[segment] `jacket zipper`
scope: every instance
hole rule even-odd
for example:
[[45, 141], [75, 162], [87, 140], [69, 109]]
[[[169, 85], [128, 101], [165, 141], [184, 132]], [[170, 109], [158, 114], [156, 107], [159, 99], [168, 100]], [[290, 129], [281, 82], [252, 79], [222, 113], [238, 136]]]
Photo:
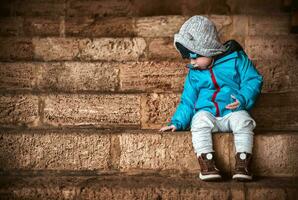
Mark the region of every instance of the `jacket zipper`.
[[217, 95], [220, 90], [220, 87], [218, 85], [214, 75], [213, 70], [211, 67], [209, 70], [211, 74], [212, 81], [215, 86], [216, 90], [213, 94], [212, 98], [212, 102], [213, 102], [216, 108], [216, 117], [219, 117], [220, 115], [218, 104], [215, 100]]

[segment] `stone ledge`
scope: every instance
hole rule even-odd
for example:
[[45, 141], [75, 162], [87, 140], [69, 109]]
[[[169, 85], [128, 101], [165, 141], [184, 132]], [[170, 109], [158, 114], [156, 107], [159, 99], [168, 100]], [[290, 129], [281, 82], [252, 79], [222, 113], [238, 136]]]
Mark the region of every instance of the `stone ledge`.
[[[77, 129], [25, 130], [27, 131], [6, 129], [0, 131], [0, 169], [5, 171], [18, 170], [94, 170], [97, 172], [120, 172], [135, 173], [139, 171], [157, 171], [166, 174], [176, 174], [195, 173], [199, 172], [199, 167], [191, 141], [191, 133], [186, 131], [180, 132], [159, 132], [156, 130], [124, 130]], [[297, 158], [295, 154], [298, 148], [297, 138], [298, 136], [297, 132], [269, 132], [264, 134], [260, 133], [256, 134], [255, 139], [253, 157], [253, 171], [256, 176], [297, 176], [298, 162]], [[232, 134], [224, 133], [217, 133], [213, 135], [214, 148], [216, 152], [216, 158], [219, 168], [225, 174], [231, 174], [234, 164], [234, 151], [233, 138]]]
[[207, 183], [199, 180], [196, 175], [186, 176], [182, 177], [176, 176], [146, 175], [146, 174], [131, 176], [118, 174], [107, 176], [108, 175], [96, 176], [76, 176], [72, 175], [68, 176], [30, 176], [30, 174], [26, 176], [1, 176], [0, 197], [8, 199], [28, 198], [29, 199], [43, 199], [47, 198], [56, 199], [76, 199], [80, 198], [85, 199], [166, 199], [186, 198], [199, 199], [258, 199], [262, 200], [273, 199], [283, 199], [294, 200], [297, 193], [297, 179], [291, 178], [266, 178], [258, 177], [254, 182], [244, 183], [235, 182], [228, 179], [221, 182]]

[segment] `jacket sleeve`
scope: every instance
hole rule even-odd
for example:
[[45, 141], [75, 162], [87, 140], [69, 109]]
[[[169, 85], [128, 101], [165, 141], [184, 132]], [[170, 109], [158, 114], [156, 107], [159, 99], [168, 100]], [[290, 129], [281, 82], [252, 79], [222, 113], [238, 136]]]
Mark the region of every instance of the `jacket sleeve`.
[[193, 86], [191, 82], [190, 75], [191, 77], [191, 70], [189, 70], [184, 82], [184, 88], [181, 96], [180, 101], [173, 116], [172, 115], [171, 121], [166, 125], [175, 125], [177, 131], [178, 130], [185, 130], [189, 128], [190, 124], [191, 121], [194, 114], [194, 109], [195, 105], [194, 105], [198, 96], [198, 92], [197, 91]]
[[240, 85], [240, 89], [238, 94], [235, 94], [236, 99], [238, 99], [240, 103], [240, 106], [235, 110], [238, 110], [243, 109], [248, 110], [252, 109], [254, 105], [257, 98], [261, 92], [262, 87], [263, 83], [263, 76], [259, 73], [255, 67], [252, 62], [245, 53], [244, 51], [240, 51], [239, 53], [239, 57], [237, 60], [237, 67], [241, 82]]

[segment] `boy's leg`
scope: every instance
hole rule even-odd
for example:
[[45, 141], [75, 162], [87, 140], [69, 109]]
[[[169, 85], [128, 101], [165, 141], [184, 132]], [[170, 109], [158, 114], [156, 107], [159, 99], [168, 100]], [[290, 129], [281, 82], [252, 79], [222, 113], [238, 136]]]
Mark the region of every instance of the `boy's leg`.
[[201, 180], [208, 181], [217, 180], [221, 179], [220, 171], [216, 168], [215, 161], [215, 154], [213, 148], [212, 136], [212, 132], [217, 131], [216, 120], [214, 116], [210, 113], [206, 111], [200, 111], [194, 115], [191, 125], [192, 140], [193, 144], [200, 166], [200, 172], [199, 176]]
[[199, 156], [203, 153], [205, 153], [214, 152], [213, 145], [212, 136], [212, 132], [218, 131], [216, 124], [216, 119], [210, 112], [204, 111], [200, 111], [196, 113], [195, 114], [192, 119], [191, 125], [192, 141], [194, 149], [197, 155], [198, 156]]
[[228, 125], [231, 130], [233, 133], [236, 152], [246, 152], [252, 154], [253, 144], [253, 139], [254, 133], [253, 131], [256, 126], [256, 122], [255, 121], [246, 110], [243, 110], [234, 112], [229, 116], [228, 121]]
[[250, 167], [252, 158], [253, 140], [254, 133], [253, 131], [256, 126], [256, 122], [254, 120], [246, 110], [237, 111], [232, 113], [227, 119], [228, 125], [232, 131], [234, 136], [234, 142], [236, 151], [235, 156], [235, 168], [233, 172], [233, 179], [243, 181], [252, 180], [252, 175]]

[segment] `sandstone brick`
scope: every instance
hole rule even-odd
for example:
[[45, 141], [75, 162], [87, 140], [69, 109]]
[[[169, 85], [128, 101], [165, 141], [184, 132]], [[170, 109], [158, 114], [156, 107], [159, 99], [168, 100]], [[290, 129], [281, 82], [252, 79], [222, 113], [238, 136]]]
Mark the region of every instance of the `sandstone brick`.
[[65, 2], [60, 0], [48, 0], [44, 1], [36, 0], [25, 0], [21, 1], [18, 1], [14, 3], [14, 7], [15, 13], [16, 15], [27, 16], [61, 16], [65, 15]]
[[[252, 171], [255, 176], [265, 176], [288, 177], [296, 177], [298, 173], [298, 161], [297, 157], [294, 152], [298, 151], [298, 145], [295, 133], [289, 133], [285, 132], [257, 134], [255, 134], [259, 132], [255, 132], [254, 141], [253, 152]], [[230, 155], [230, 164], [234, 169], [235, 163], [235, 146], [233, 141], [232, 143]]]
[[[226, 200], [231, 199], [250, 199], [254, 196], [261, 200], [272, 199], [272, 197], [284, 197], [284, 191], [287, 190], [287, 199], [294, 199], [297, 190], [295, 190], [296, 185], [293, 179], [287, 179], [265, 178], [258, 181], [257, 187], [252, 183], [236, 183], [230, 182], [208, 183], [200, 181], [197, 177], [174, 177], [154, 175], [130, 176], [117, 174], [113, 175], [93, 175], [82, 173], [84, 175], [61, 175], [53, 174], [46, 176], [32, 176], [32, 172], [22, 176], [15, 176], [3, 177], [0, 197], [35, 199], [41, 198], [44, 199], [48, 198], [55, 199], [71, 199], [75, 198], [84, 199], [171, 199], [222, 199]], [[239, 188], [239, 185], [243, 185], [239, 191], [241, 191], [246, 194], [243, 198], [234, 197], [232, 191]], [[271, 181], [271, 185], [266, 183]], [[280, 196], [276, 192], [281, 192]]]
[[47, 38], [39, 38], [35, 37], [37, 38], [33, 38], [34, 51], [35, 57], [38, 60], [50, 61], [53, 60], [71, 60], [76, 59], [80, 51], [79, 46], [79, 39], [71, 38], [51, 38], [53, 37]]
[[[1, 130], [0, 137], [1, 142], [0, 149], [0, 168], [8, 171], [13, 169], [68, 170], [102, 169], [108, 172], [112, 170], [118, 170], [132, 175], [149, 171], [156, 173], [156, 170], [163, 174], [198, 174], [200, 168], [196, 157], [195, 150], [192, 143], [192, 133], [187, 131], [183, 132], [159, 132], [147, 130], [139, 130], [105, 131], [101, 130], [99, 134], [95, 129], [88, 129], [76, 130], [72, 129], [48, 130], [39, 129], [27, 131]], [[253, 156], [253, 172], [255, 176], [297, 177], [297, 160], [295, 152], [297, 151], [298, 145], [296, 141], [296, 133], [282, 132], [272, 133], [263, 131], [263, 135], [256, 134]], [[216, 155], [216, 160], [217, 166], [223, 174], [229, 175], [235, 164], [233, 147], [232, 133], [213, 133], [213, 145]], [[241, 188], [235, 188], [234, 195], [241, 194]]]
[[[174, 37], [174, 34], [178, 32], [184, 22], [190, 18], [192, 16], [178, 16], [172, 15], [170, 16], [161, 16], [145, 17], [141, 17], [136, 19], [136, 29], [138, 36], [147, 37]], [[213, 21], [216, 26], [217, 29], [220, 37], [227, 31], [226, 27], [232, 24], [232, 19], [230, 16], [220, 15], [202, 15], [207, 17], [212, 21]]]
[[32, 63], [27, 63], [21, 62], [13, 63], [4, 62], [0, 63], [0, 89], [3, 90], [13, 90], [22, 89], [20, 90], [26, 89], [30, 90], [34, 88], [36, 85], [36, 73], [35, 75], [36, 66]]
[[42, 60], [48, 61], [55, 60], [78, 60], [82, 61], [87, 60], [105, 60], [110, 61], [137, 60], [144, 56], [145, 52], [146, 44], [144, 38], [104, 38], [90, 39], [68, 38], [34, 38], [33, 41], [35, 48], [35, 55], [37, 59]]
[[245, 1], [237, 0], [228, 0], [225, 5], [228, 9], [228, 13], [239, 14], [245, 14], [264, 15], [265, 12], [268, 15], [272, 14], [273, 15], [279, 13], [281, 13], [281, 1], [277, 0], [264, 0], [260, 1], [256, 0]]
[[254, 118], [257, 123], [257, 129], [262, 130], [297, 130], [297, 121], [298, 117], [297, 110], [297, 95], [294, 91], [290, 93], [285, 93], [281, 94], [277, 93], [270, 93], [262, 94], [256, 103], [255, 108], [251, 110], [251, 114]]
[[20, 17], [1, 17], [0, 20], [0, 27], [1, 27], [0, 31], [0, 35], [3, 36], [18, 36], [22, 35], [23, 23], [23, 19]]
[[133, 7], [131, 1], [127, 0], [116, 0], [108, 1], [110, 0], [96, 1], [90, 1], [70, 0], [67, 6], [67, 15], [68, 17], [89, 16], [108, 17], [106, 16], [129, 16], [133, 14]]
[[257, 136], [257, 139], [254, 144], [255, 148], [254, 155], [255, 156], [254, 160], [253, 169], [256, 175], [269, 176], [274, 174], [276, 176], [298, 176], [298, 159], [295, 153], [298, 149], [298, 142], [296, 137], [293, 132], [293, 134], [275, 135], [277, 134], [269, 135], [261, 135]]
[[183, 1], [179, 4], [182, 4], [182, 15], [188, 15], [207, 14], [220, 14], [218, 15], [230, 14], [230, 7], [226, 4], [229, 2], [219, 0], [205, 1], [187, 0], [189, 1]]
[[149, 59], [168, 60], [178, 60], [178, 59], [182, 60], [182, 59], [179, 53], [175, 48], [173, 44], [173, 38], [155, 38], [151, 40], [149, 44]]
[[71, 36], [97, 37], [131, 37], [136, 36], [135, 27], [134, 23], [136, 19], [129, 17], [112, 17], [94, 18], [85, 16], [87, 17], [69, 17], [65, 19], [65, 34]]
[[232, 24], [232, 28], [231, 35], [234, 36], [239, 36], [244, 39], [247, 34], [248, 34], [249, 22], [249, 17], [246, 15], [232, 15], [232, 19], [233, 23]]
[[6, 127], [25, 126], [32, 127], [37, 126], [39, 122], [38, 103], [38, 97], [33, 95], [10, 95], [6, 94], [5, 96], [4, 94], [0, 96], [0, 106], [1, 104], [0, 111], [1, 115], [0, 120], [0, 124], [2, 127]]
[[147, 94], [143, 96], [142, 97], [142, 128], [152, 128], [157, 129], [161, 128], [162, 124], [166, 126], [166, 123], [170, 121], [171, 118], [174, 113], [175, 109], [178, 104], [179, 103], [181, 94], [163, 94], [153, 93], [151, 94]]
[[186, 74], [188, 69], [185, 67], [186, 63], [176, 62], [166, 62], [168, 61], [160, 62], [147, 61], [143, 62], [127, 62], [119, 64], [120, 68], [120, 72], [119, 76], [120, 80], [120, 91], [152, 91], [179, 90], [179, 91], [183, 89], [184, 78]]
[[2, 37], [1, 39], [0, 37], [0, 44], [1, 48], [0, 53], [0, 59], [4, 61], [26, 60], [32, 60], [32, 59], [34, 55], [34, 47], [33, 47], [31, 39], [27, 38], [11, 37], [5, 37], [7, 38]]
[[283, 200], [287, 199], [286, 196], [285, 190], [277, 188], [249, 188], [247, 192], [247, 198], [248, 200], [261, 199], [275, 200], [276, 199]]
[[271, 59], [267, 60], [263, 59], [261, 60], [255, 60], [253, 61], [255, 65], [259, 72], [263, 75], [264, 79], [262, 90], [263, 93], [268, 92], [286, 92], [297, 91], [298, 89], [298, 84], [296, 80], [298, 76], [298, 70], [296, 66], [296, 64], [298, 60], [296, 59]]
[[3, 170], [7, 170], [14, 169], [23, 170], [27, 169], [34, 170], [80, 170], [107, 169], [109, 166], [110, 136], [106, 134], [100, 134], [90, 131], [76, 131], [74, 130], [66, 132], [62, 132], [57, 130], [46, 131], [38, 130], [32, 130], [30, 131], [25, 131], [21, 133], [16, 131], [1, 131], [0, 138], [1, 142], [0, 149], [0, 168]]
[[136, 95], [107, 95], [85, 94], [74, 94], [70, 95], [55, 95], [43, 96], [45, 105], [44, 110], [44, 122], [52, 126], [73, 126], [88, 125], [98, 127], [117, 127], [126, 126], [139, 127], [140, 121], [140, 97]]
[[24, 20], [23, 31], [26, 36], [60, 36], [60, 27], [63, 20], [62, 18], [58, 17], [26, 17]]
[[248, 34], [251, 36], [260, 35], [285, 35], [289, 34], [290, 30], [290, 17], [287, 13], [286, 15], [250, 15], [249, 18]]
[[145, 17], [137, 18], [136, 21], [136, 31], [138, 35], [138, 36], [147, 37], [173, 37], [174, 33], [178, 32], [182, 24], [186, 21], [186, 17], [180, 16], [154, 16], [152, 17]]
[[[197, 172], [199, 169], [199, 165], [191, 140], [191, 135], [185, 132], [183, 133], [164, 133], [156, 134], [158, 133], [150, 134], [141, 134], [136, 131], [133, 133], [124, 133], [120, 135], [120, 145], [121, 151], [119, 167], [121, 171], [129, 171], [130, 169], [171, 170], [182, 172], [186, 171], [189, 172]], [[229, 161], [229, 141], [229, 135], [227, 134], [218, 135], [214, 136], [214, 147], [217, 151], [217, 155], [216, 158], [221, 170], [226, 173], [230, 170]]]
[[142, 38], [101, 38], [97, 39], [89, 40], [91, 39], [81, 40], [79, 45], [81, 51], [79, 57], [84, 60], [101, 60], [116, 61], [133, 60], [137, 60], [145, 56], [145, 52], [146, 44], [145, 40]]
[[297, 50], [298, 52], [298, 38], [295, 34], [290, 36], [270, 36], [272, 37], [264, 36], [256, 36], [248, 37], [245, 42], [246, 43], [246, 47], [247, 53], [251, 59], [259, 60], [264, 59], [297, 59], [298, 57]]
[[118, 86], [118, 77], [119, 69], [115, 63], [101, 62], [68, 62], [56, 63], [50, 62], [52, 63], [46, 63], [41, 66], [40, 73], [40, 78], [38, 82], [38, 87], [40, 90], [63, 91], [69, 92], [72, 91], [115, 91]]
[[183, 14], [181, 12], [183, 5], [182, 6], [183, 2], [180, 0], [173, 1], [167, 0], [160, 1], [158, 0], [144, 0], [140, 1], [134, 1], [133, 4], [135, 10], [134, 11], [134, 15], [137, 16], [143, 17], [144, 16], [151, 16], [170, 15], [179, 15]]

